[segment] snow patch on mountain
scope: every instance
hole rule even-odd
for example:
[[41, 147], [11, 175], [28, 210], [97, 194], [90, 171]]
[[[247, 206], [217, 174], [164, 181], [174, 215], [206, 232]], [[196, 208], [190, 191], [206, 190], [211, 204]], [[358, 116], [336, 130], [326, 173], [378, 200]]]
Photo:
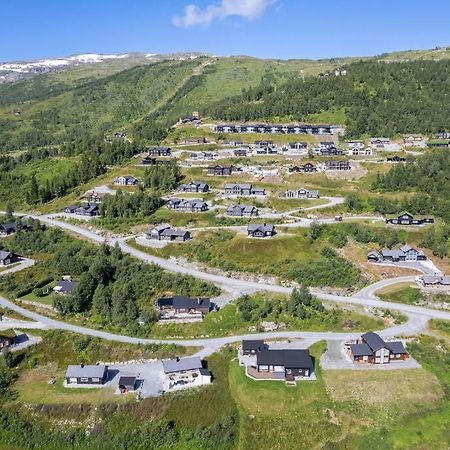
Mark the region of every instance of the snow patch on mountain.
[[38, 69], [48, 69], [71, 65], [75, 65], [81, 63], [98, 63], [110, 59], [120, 59], [128, 57], [128, 54], [122, 54], [118, 55], [114, 54], [101, 54], [89, 53], [87, 54], [83, 54], [71, 56], [66, 58], [46, 59], [29, 62], [19, 63], [21, 62], [13, 63], [8, 63], [0, 64], [0, 71], [9, 71], [22, 73], [26, 73]]

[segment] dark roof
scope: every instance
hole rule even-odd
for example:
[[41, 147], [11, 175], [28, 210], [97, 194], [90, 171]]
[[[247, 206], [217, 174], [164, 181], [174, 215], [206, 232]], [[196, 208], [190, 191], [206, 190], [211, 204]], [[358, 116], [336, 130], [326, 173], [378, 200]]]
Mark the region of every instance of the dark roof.
[[392, 353], [397, 354], [406, 354], [406, 350], [404, 347], [403, 343], [399, 341], [396, 341], [392, 342], [386, 342], [385, 345]]
[[270, 349], [266, 350], [263, 350], [257, 353], [257, 365], [277, 365], [292, 369], [297, 368], [303, 369], [312, 367], [312, 360], [309, 353], [309, 350], [305, 349]]
[[171, 373], [184, 371], [189, 370], [193, 370], [202, 368], [202, 363], [200, 357], [186, 357], [186, 358], [170, 360], [164, 360], [163, 363], [164, 373]]
[[373, 352], [375, 352], [382, 348], [386, 348], [386, 345], [383, 339], [377, 334], [373, 332], [368, 332], [366, 333], [365, 333], [361, 336], [362, 338], [370, 348]]
[[66, 378], [80, 378], [84, 377], [89, 378], [103, 378], [107, 370], [106, 365], [69, 365], [66, 372]]
[[209, 298], [191, 298], [184, 296], [173, 296], [175, 297], [161, 298], [157, 299], [157, 305], [161, 307], [162, 306], [172, 306], [175, 308], [197, 308], [195, 307], [209, 308], [211, 307], [211, 303]]
[[373, 353], [370, 347], [366, 344], [352, 344], [350, 346], [352, 354], [357, 357], [362, 356], [371, 356]]
[[[73, 291], [76, 287], [78, 283], [77, 283], [73, 281], [65, 280], [61, 280], [55, 285], [54, 289], [60, 292], [63, 292], [72, 293]], [[59, 288], [60, 289], [55, 289], [55, 288]]]
[[242, 348], [244, 351], [249, 350], [253, 350], [257, 351], [262, 349], [266, 346], [263, 340], [243, 340], [242, 343]]
[[0, 250], [0, 261], [12, 256], [12, 253], [8, 251]]
[[134, 387], [136, 381], [136, 377], [134, 376], [121, 376], [119, 380], [119, 386], [132, 386]]

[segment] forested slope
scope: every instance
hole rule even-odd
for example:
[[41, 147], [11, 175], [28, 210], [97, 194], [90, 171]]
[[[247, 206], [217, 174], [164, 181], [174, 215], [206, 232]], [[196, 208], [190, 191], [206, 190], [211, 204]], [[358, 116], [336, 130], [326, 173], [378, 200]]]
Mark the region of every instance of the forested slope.
[[271, 83], [262, 83], [258, 87], [247, 90], [240, 95], [218, 102], [207, 109], [206, 113], [218, 120], [234, 121], [269, 120], [277, 119], [307, 121], [312, 115], [330, 111], [344, 111], [348, 136], [359, 136], [364, 134], [392, 136], [396, 134], [417, 132], [430, 133], [439, 129], [447, 128], [450, 121], [450, 60], [440, 61], [420, 61], [387, 63], [371, 61], [359, 61], [346, 66], [347, 76], [310, 77], [291, 80], [278, 87]]

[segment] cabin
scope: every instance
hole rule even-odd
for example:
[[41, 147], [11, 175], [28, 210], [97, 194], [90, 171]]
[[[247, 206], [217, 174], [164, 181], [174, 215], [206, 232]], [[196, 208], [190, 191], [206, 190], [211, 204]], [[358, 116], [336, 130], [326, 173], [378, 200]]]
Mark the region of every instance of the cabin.
[[325, 161], [325, 170], [329, 170], [330, 171], [334, 170], [339, 171], [346, 170], [350, 170], [351, 168], [350, 164], [348, 160], [329, 160]]
[[136, 388], [136, 384], [137, 380], [135, 376], [121, 376], [119, 379], [118, 386], [121, 393], [135, 392]]
[[102, 192], [98, 192], [94, 190], [89, 190], [85, 192], [81, 198], [81, 199], [90, 204], [98, 204], [102, 202], [104, 197], [111, 194], [109, 194]]
[[208, 160], [213, 160], [217, 158], [218, 157], [218, 153], [206, 152], [193, 152], [189, 154], [189, 159], [195, 160], [199, 160], [203, 161]]
[[380, 137], [378, 138], [372, 138], [370, 141], [370, 145], [375, 147], [378, 148], [382, 149], [389, 145], [390, 145], [391, 142], [389, 138]]
[[141, 161], [141, 165], [148, 166], [163, 165], [167, 164], [171, 164], [172, 162], [171, 160], [163, 159], [163, 160], [155, 158], [156, 157], [145, 156]]
[[323, 156], [338, 156], [343, 155], [344, 152], [340, 149], [336, 148], [333, 144], [333, 146], [325, 147], [318, 147], [313, 149], [313, 150], [316, 155]]
[[442, 130], [435, 133], [434, 134], [434, 138], [437, 139], [450, 139], [450, 131], [449, 131]]
[[196, 320], [201, 321], [204, 315], [208, 313], [212, 310], [212, 305], [209, 298], [191, 298], [184, 296], [175, 296], [171, 297], [167, 297], [156, 299], [156, 308], [158, 312], [159, 321], [194, 321]]
[[251, 183], [231, 184], [231, 183], [224, 186], [224, 192], [226, 195], [247, 196], [255, 195], [256, 196], [262, 196], [267, 194], [264, 188], [254, 187]]
[[416, 261], [424, 261], [428, 259], [422, 250], [418, 250], [413, 248], [408, 245], [404, 245], [398, 249], [383, 249], [379, 252], [372, 251], [368, 253], [367, 258], [369, 262], [393, 262]]
[[346, 146], [351, 149], [355, 148], [359, 149], [363, 149], [364, 147], [364, 142], [360, 140], [350, 140], [345, 142]]
[[150, 149], [149, 152], [149, 156], [154, 157], [170, 157], [172, 156], [171, 149], [170, 147], [158, 146], [160, 147], [155, 147]]
[[363, 148], [357, 147], [353, 147], [347, 150], [347, 155], [352, 156], [360, 157], [363, 156], [372, 156], [373, 152], [371, 147]]
[[86, 365], [82, 364], [80, 365], [69, 365], [66, 372], [65, 377], [65, 385], [103, 385], [107, 378], [107, 366], [103, 365]]
[[427, 144], [429, 148], [449, 148], [450, 146], [450, 139], [446, 138], [447, 139], [430, 139]]
[[199, 181], [192, 181], [186, 184], [181, 184], [178, 189], [179, 192], [194, 193], [205, 193], [209, 191], [209, 185], [206, 183]]
[[409, 135], [404, 135], [402, 139], [405, 146], [422, 148], [426, 147], [427, 140], [421, 135], [419, 134], [411, 134]]
[[394, 361], [403, 361], [410, 357], [401, 341], [386, 342], [377, 334], [373, 332], [367, 332], [358, 339], [355, 344], [350, 344], [349, 349], [353, 361], [361, 363], [378, 364], [388, 364]]
[[207, 171], [207, 175], [212, 176], [230, 176], [235, 170], [234, 166], [230, 165], [231, 166], [227, 166], [215, 165], [217, 166], [212, 166], [208, 167]]
[[307, 142], [290, 142], [288, 145], [291, 150], [306, 150], [308, 145]]
[[54, 286], [53, 291], [58, 294], [63, 295], [69, 295], [73, 294], [74, 291], [78, 284], [78, 283], [71, 280], [63, 279], [62, 279]]
[[192, 137], [191, 138], [187, 138], [184, 140], [184, 144], [189, 145], [202, 144], [207, 143], [207, 141], [206, 137], [200, 137], [196, 138]]
[[131, 176], [118, 176], [113, 182], [114, 185], [121, 186], [133, 186], [138, 184], [139, 180]]
[[177, 242], [184, 242], [191, 239], [191, 235], [188, 230], [178, 229], [172, 229], [170, 225], [165, 224], [163, 225], [155, 226], [147, 230], [145, 234], [147, 239], [151, 240], [155, 240]]
[[298, 188], [300, 189], [289, 190], [285, 191], [282, 195], [284, 197], [290, 199], [309, 199], [318, 198], [320, 197], [319, 192], [320, 191], [314, 190], [310, 190], [303, 188]]
[[171, 198], [167, 203], [167, 208], [180, 212], [199, 213], [207, 211], [208, 207], [207, 203], [200, 199], [194, 199], [190, 200], [190, 199], [186, 200], [177, 198]]
[[15, 331], [11, 329], [6, 329], [8, 330], [1, 330], [0, 333], [0, 352], [4, 349], [8, 347], [8, 348], [15, 344], [14, 343], [16, 335]]
[[170, 360], [163, 360], [163, 370], [164, 374], [163, 385], [166, 392], [175, 390], [207, 385], [211, 383], [211, 374], [208, 369], [204, 368], [201, 359], [198, 357], [187, 357], [183, 358], [178, 358]]
[[317, 168], [311, 163], [305, 163], [304, 165], [294, 166], [289, 167], [288, 170], [289, 173], [310, 173], [317, 172]]
[[269, 349], [260, 350], [256, 352], [256, 371], [255, 378], [259, 378], [258, 375], [262, 378], [270, 378], [288, 381], [293, 381], [304, 378], [309, 378], [313, 371], [313, 362], [308, 349]]
[[429, 224], [434, 223], [434, 218], [430, 217], [415, 217], [411, 214], [406, 211], [402, 211], [396, 216], [389, 216], [385, 218], [386, 224], [401, 225], [418, 225]]
[[[17, 222], [13, 221], [14, 222], [8, 222], [0, 224], [0, 236], [4, 237], [9, 236], [16, 232], [20, 230], [25, 231], [31, 231], [32, 227], [29, 223], [22, 221]], [[44, 225], [41, 225], [41, 228], [44, 228]]]
[[406, 162], [406, 158], [405, 157], [401, 157], [397, 155], [394, 156], [385, 158], [387, 162], [390, 162], [395, 163]]
[[443, 287], [450, 288], [450, 276], [442, 275], [424, 275], [419, 278], [419, 280], [424, 287]]
[[262, 238], [271, 237], [275, 235], [276, 234], [274, 225], [270, 224], [264, 224], [266, 223], [262, 224], [249, 224], [247, 227], [247, 232], [248, 236], [255, 238]]
[[248, 153], [248, 150], [245, 148], [238, 148], [233, 151], [234, 156], [237, 157], [247, 157]]
[[10, 265], [19, 262], [20, 258], [18, 255], [12, 252], [5, 250], [0, 250], [0, 267], [2, 267]]
[[254, 217], [258, 216], [258, 210], [255, 206], [251, 205], [248, 205], [240, 204], [238, 205], [232, 205], [227, 208], [226, 214], [231, 217]]
[[95, 205], [86, 204], [88, 205], [71, 205], [64, 208], [64, 212], [67, 214], [72, 214], [91, 217], [98, 216], [100, 213], [99, 208], [98, 206], [94, 204]]

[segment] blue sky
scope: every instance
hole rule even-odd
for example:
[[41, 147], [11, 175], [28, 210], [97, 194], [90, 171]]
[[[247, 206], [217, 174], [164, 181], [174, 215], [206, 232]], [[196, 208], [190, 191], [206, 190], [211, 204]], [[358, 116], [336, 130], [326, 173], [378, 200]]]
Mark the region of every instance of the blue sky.
[[370, 55], [397, 50], [429, 48], [450, 45], [450, 0], [190, 0], [1, 0], [2, 23], [0, 30], [0, 61], [62, 56], [78, 53], [121, 53], [135, 51], [162, 53], [181, 51], [205, 51], [220, 55], [247, 55], [278, 58], [320, 58], [336, 56]]

